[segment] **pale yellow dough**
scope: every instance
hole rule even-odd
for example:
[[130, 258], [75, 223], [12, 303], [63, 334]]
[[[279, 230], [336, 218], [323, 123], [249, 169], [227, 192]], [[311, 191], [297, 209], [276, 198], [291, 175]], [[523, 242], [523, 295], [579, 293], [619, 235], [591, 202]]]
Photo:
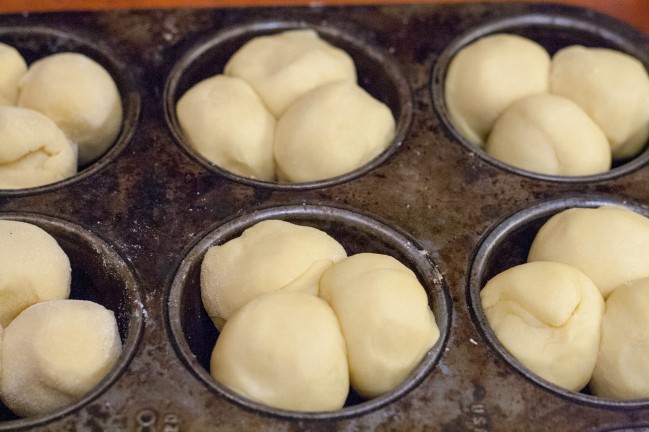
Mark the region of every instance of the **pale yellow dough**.
[[77, 160], [76, 147], [50, 119], [38, 112], [23, 108], [8, 106], [0, 106], [0, 189], [13, 189], [33, 187], [44, 185], [65, 179], [75, 174], [77, 170]]
[[290, 105], [303, 94], [317, 87], [328, 83], [342, 80], [356, 82], [356, 70], [352, 59], [347, 53], [319, 38], [318, 34], [312, 30], [292, 30], [276, 34], [257, 37], [249, 41], [232, 56], [225, 67], [225, 74], [243, 79], [252, 86], [275, 117], [279, 118]]
[[649, 398], [649, 278], [645, 278], [626, 283], [616, 288], [606, 301], [606, 307], [602, 323], [602, 337], [598, 359], [590, 385], [591, 390], [595, 395], [607, 398], [624, 400], [645, 398]]
[[317, 295], [320, 277], [325, 270], [334, 263], [346, 257], [345, 249], [335, 240], [324, 232], [311, 227], [298, 225], [278, 220], [265, 220], [245, 230], [242, 235], [221, 245], [211, 247], [206, 253], [201, 266], [201, 294], [204, 307], [216, 326], [220, 327], [238, 309], [259, 295], [275, 290], [295, 290]]
[[16, 103], [18, 92], [18, 86], [19, 82], [26, 72], [27, 68], [26, 62], [18, 51], [13, 47], [0, 42], [0, 105], [12, 105]]
[[284, 114], [277, 123], [274, 148], [279, 179], [292, 182], [303, 182], [321, 180], [344, 174], [362, 166], [380, 154], [391, 143], [395, 133], [395, 121], [389, 108], [352, 82], [338, 82], [319, 87], [298, 99]]
[[200, 82], [187, 91], [179, 100], [177, 106], [177, 114], [182, 131], [190, 146], [207, 159], [224, 169], [243, 176], [270, 181], [275, 179], [273, 151], [273, 140], [275, 125], [275, 119], [268, 111], [253, 89], [243, 80], [223, 75], [217, 75]]
[[596, 363], [600, 337], [600, 325], [604, 307], [604, 301], [598, 289], [588, 277], [578, 270], [565, 264], [550, 262], [535, 262], [515, 266], [497, 275], [489, 281], [481, 292], [482, 306], [490, 326], [503, 346], [528, 369], [548, 381], [568, 390], [578, 391], [588, 383]]
[[519, 99], [510, 105], [496, 121], [490, 134], [485, 148], [487, 152], [496, 158], [511, 165], [533, 172], [552, 175], [571, 176], [591, 175], [609, 171], [611, 163], [611, 154], [607, 138], [601, 130], [578, 105], [566, 98], [549, 94], [538, 94]]
[[52, 119], [79, 148], [79, 164], [86, 164], [100, 157], [114, 142], [121, 128], [122, 118], [122, 105], [120, 95], [115, 82], [103, 66], [84, 55], [77, 53], [58, 53], [43, 58], [32, 64], [20, 83], [18, 105], [39, 111]]
[[278, 291], [261, 296], [242, 307], [225, 325], [218, 338], [211, 357], [211, 374], [215, 379], [243, 396], [260, 403], [282, 409], [300, 411], [326, 411], [339, 409], [343, 406], [349, 389], [349, 381], [345, 345], [336, 316], [326, 302], [319, 298], [305, 293], [292, 291]]
[[53, 237], [38, 226], [24, 222], [8, 220], [0, 220], [0, 325], [6, 327], [22, 310], [35, 303], [55, 299], [63, 299], [69, 296], [71, 280], [71, 269], [69, 259]]
[[646, 143], [649, 136], [649, 75], [640, 61], [629, 55], [615, 50], [600, 48], [588, 48], [581, 46], [570, 46], [557, 52], [552, 60], [551, 81], [551, 92], [574, 100], [601, 128], [608, 138], [614, 158], [624, 159], [636, 155]]
[[460, 50], [450, 63], [445, 82], [445, 98], [451, 122], [464, 137], [474, 144], [482, 146], [497, 117], [513, 102], [524, 96], [547, 92], [549, 87], [550, 57], [542, 46], [531, 40], [513, 34], [495, 34], [482, 38]]
[[615, 287], [631, 280], [649, 277], [649, 219], [626, 208], [614, 206], [608, 206], [597, 208], [574, 208], [563, 211], [553, 216], [541, 227], [531, 246], [527, 261], [554, 261], [572, 265], [586, 274], [597, 285], [605, 299]]
[[0, 382], [0, 395], [6, 406], [19, 416], [37, 416], [47, 414], [79, 400], [102, 380], [116, 362], [121, 352], [121, 342], [113, 312], [96, 303], [79, 300], [53, 300], [36, 304], [25, 310], [6, 327], [2, 344], [2, 378]]
[[369, 398], [379, 396], [396, 388], [416, 367], [439, 338], [439, 332], [433, 313], [429, 307], [427, 294], [414, 273], [397, 260], [389, 256], [371, 253], [362, 253], [347, 258], [335, 264], [322, 275], [319, 294], [330, 304], [337, 316], [346, 342], [352, 387], [360, 394]]

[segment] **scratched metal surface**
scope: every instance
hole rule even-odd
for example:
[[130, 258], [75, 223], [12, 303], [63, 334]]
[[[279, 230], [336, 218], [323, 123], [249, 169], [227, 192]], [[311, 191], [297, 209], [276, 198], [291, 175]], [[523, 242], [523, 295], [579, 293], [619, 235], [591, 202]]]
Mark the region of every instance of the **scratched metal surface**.
[[[640, 33], [592, 12], [560, 6], [508, 5], [474, 5], [237, 9], [127, 11], [0, 16], [0, 40], [6, 41], [13, 26], [43, 26], [90, 41], [101, 52], [108, 50], [116, 62], [113, 73], [128, 70], [134, 80], [117, 76], [128, 97], [129, 124], [119, 148], [69, 182], [54, 187], [15, 193], [0, 193], [0, 215], [12, 212], [45, 214], [68, 222], [105, 240], [126, 263], [139, 287], [130, 304], [132, 331], [135, 352], [105, 389], [81, 404], [45, 419], [17, 420], [5, 413], [0, 430], [150, 430], [403, 431], [577, 431], [646, 430], [649, 424], [649, 402], [627, 407], [558, 394], [520, 374], [489, 344], [471, 310], [467, 286], [472, 257], [486, 232], [508, 215], [551, 198], [595, 196], [644, 204], [649, 203], [649, 170], [642, 159], [632, 169], [607, 179], [573, 182], [533, 178], [506, 170], [464, 145], [447, 128], [430, 89], [437, 60], [456, 37], [488, 21], [509, 16], [543, 16], [546, 24], [529, 31], [552, 50], [571, 41], [627, 47], [644, 53], [649, 50], [649, 39]], [[167, 316], [168, 292], [179, 264], [192, 245], [222, 223], [239, 215], [250, 215], [254, 209], [305, 204], [338, 207], [372, 217], [415, 240], [438, 266], [451, 302], [450, 324], [445, 347], [438, 361], [409, 391], [381, 406], [348, 416], [308, 418], [272, 415], [241, 404], [211, 389], [187, 366], [175, 348]], [[188, 155], [175, 139], [164, 119], [163, 93], [168, 75], [176, 61], [207, 35], [243, 24], [278, 20], [309, 23], [341, 30], [393, 57], [412, 87], [414, 120], [401, 146], [383, 163], [363, 175], [340, 184], [290, 191], [240, 182], [212, 170]], [[32, 57], [75, 44], [33, 43], [27, 35], [20, 39]], [[588, 29], [570, 26], [572, 19], [594, 24]], [[514, 30], [528, 34], [524, 25]]]

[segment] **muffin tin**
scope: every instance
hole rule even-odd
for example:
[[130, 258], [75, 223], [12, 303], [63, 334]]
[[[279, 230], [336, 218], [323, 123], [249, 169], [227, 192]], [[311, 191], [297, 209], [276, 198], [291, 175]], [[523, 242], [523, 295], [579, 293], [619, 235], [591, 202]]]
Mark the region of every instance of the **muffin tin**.
[[[520, 261], [542, 219], [566, 206], [620, 203], [648, 212], [649, 151], [601, 176], [575, 179], [542, 177], [510, 168], [493, 160], [458, 136], [448, 121], [442, 90], [446, 64], [458, 48], [479, 35], [505, 30], [532, 36], [552, 52], [569, 43], [614, 47], [632, 53], [649, 67], [649, 36], [608, 17], [583, 9], [564, 6], [521, 4], [466, 4], [452, 5], [159, 10], [0, 15], [0, 41], [13, 44], [31, 60], [60, 50], [77, 49], [100, 61], [113, 74], [123, 98], [126, 120], [118, 142], [105, 156], [70, 179], [47, 187], [0, 192], [0, 217], [32, 221], [57, 237], [73, 263], [73, 296], [93, 298], [116, 312], [125, 347], [118, 365], [94, 391], [77, 404], [43, 418], [16, 419], [6, 412], [0, 418], [0, 430], [280, 430], [583, 431], [649, 431], [649, 401], [613, 402], [558, 390], [521, 369], [492, 337], [476, 300], [483, 281], [499, 268]], [[338, 238], [350, 252], [375, 251], [392, 254], [413, 269], [426, 289], [443, 336], [398, 390], [368, 402], [352, 396], [343, 410], [315, 414], [275, 410], [248, 401], [210, 380], [205, 363], [217, 334], [209, 325], [198, 297], [197, 267], [207, 247], [234, 237], [253, 222], [273, 217], [316, 226]], [[253, 35], [294, 27], [316, 28], [326, 39], [348, 50], [357, 63], [361, 85], [392, 108], [399, 125], [396, 142], [369, 165], [340, 178], [305, 184], [285, 185], [254, 181], [229, 174], [194, 155], [183, 143], [173, 111], [174, 100], [195, 81], [217, 72], [229, 54]]]

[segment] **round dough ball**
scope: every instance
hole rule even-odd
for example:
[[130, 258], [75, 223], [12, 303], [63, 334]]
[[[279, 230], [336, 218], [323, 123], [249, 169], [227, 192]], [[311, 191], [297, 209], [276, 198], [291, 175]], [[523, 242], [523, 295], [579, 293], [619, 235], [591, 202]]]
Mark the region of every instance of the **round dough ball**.
[[642, 63], [633, 57], [615, 50], [600, 48], [586, 48], [582, 46], [571, 46], [558, 51], [553, 58], [550, 80], [552, 93], [572, 99], [597, 123], [607, 136], [614, 158], [619, 159], [629, 158], [637, 154], [646, 143], [649, 136], [649, 76]]
[[18, 51], [11, 46], [0, 42], [0, 105], [11, 105], [15, 104], [17, 99], [19, 82], [26, 72], [27, 68], [26, 62]]
[[353, 60], [347, 53], [319, 38], [318, 34], [312, 30], [292, 30], [272, 35], [256, 37], [248, 42], [233, 55], [225, 66], [224, 73], [247, 81], [255, 90], [275, 117], [279, 118], [290, 105], [302, 95], [315, 88], [328, 83], [344, 80], [356, 82], [356, 72]]
[[535, 262], [515, 266], [497, 275], [488, 282], [480, 294], [483, 308], [490, 326], [503, 346], [528, 369], [543, 378], [565, 389], [578, 391], [588, 383], [596, 363], [600, 337], [600, 325], [604, 307], [604, 301], [598, 289], [588, 277], [574, 267], [554, 262]]
[[325, 411], [339, 409], [344, 405], [349, 389], [349, 378], [344, 339], [334, 312], [322, 299], [305, 293], [288, 291], [278, 291], [259, 297], [245, 305], [227, 322], [218, 338], [211, 357], [211, 374], [216, 380], [249, 399], [276, 408], [299, 411]]
[[6, 406], [19, 416], [35, 416], [47, 414], [79, 400], [102, 380], [116, 362], [121, 352], [121, 343], [115, 318], [113, 312], [96, 303], [79, 300], [53, 300], [36, 304], [23, 311], [5, 330], [2, 345], [2, 378], [0, 382], [0, 395]]
[[68, 257], [51, 235], [36, 225], [12, 220], [0, 220], [0, 263], [2, 263], [0, 273], [0, 325], [5, 327], [22, 311], [30, 305], [47, 300], [68, 298], [70, 292], [71, 276], [71, 269]]
[[200, 282], [203, 305], [216, 326], [220, 328], [225, 320], [229, 319], [235, 311], [259, 295], [275, 290], [295, 290], [318, 295], [320, 275], [334, 263], [346, 257], [345, 249], [334, 239], [324, 232], [311, 227], [302, 226], [279, 220], [264, 220], [245, 230], [242, 235], [221, 245], [211, 247], [206, 253], [201, 266]]
[[524, 97], [511, 104], [497, 120], [489, 137], [485, 148], [487, 153], [504, 162], [529, 171], [550, 175], [573, 176], [590, 175], [609, 171], [611, 163], [611, 154], [607, 138], [601, 130], [580, 107], [570, 100], [562, 97], [548, 94], [540, 94]]
[[586, 274], [597, 285], [605, 299], [615, 287], [631, 280], [649, 277], [649, 219], [623, 207], [610, 206], [593, 209], [589, 208], [574, 208], [563, 211], [553, 216], [541, 227], [531, 246], [527, 261], [555, 261], [574, 266]]
[[294, 182], [306, 182], [326, 179], [347, 173], [362, 166], [380, 154], [391, 143], [395, 133], [395, 121], [389, 108], [352, 82], [338, 82], [319, 87], [300, 98], [287, 110], [277, 123], [274, 148], [279, 179]]
[[322, 275], [319, 294], [331, 305], [339, 320], [347, 346], [352, 387], [361, 395], [370, 398], [382, 395], [396, 388], [417, 366], [439, 337], [439, 331], [425, 291], [412, 271], [392, 257], [373, 253], [362, 253], [347, 258], [334, 265]]
[[451, 122], [464, 137], [474, 144], [482, 146], [497, 117], [514, 101], [528, 95], [547, 92], [549, 87], [550, 57], [543, 47], [532, 40], [511, 34], [496, 34], [484, 37], [460, 50], [450, 63], [445, 82], [445, 98]]
[[63, 132], [47, 117], [35, 111], [11, 106], [0, 106], [0, 189], [12, 189], [34, 187], [56, 182], [74, 175], [77, 170], [77, 161], [76, 146], [70, 142]]
[[177, 109], [178, 119], [184, 135], [189, 143], [198, 153], [222, 168], [243, 176], [269, 181], [274, 179], [273, 139], [275, 126], [275, 119], [268, 111], [253, 89], [243, 80], [222, 75], [218, 75], [202, 81], [191, 88], [178, 100]]
[[122, 118], [122, 103], [117, 87], [109, 73], [98, 63], [82, 54], [74, 53], [60, 53], [45, 57], [32, 64], [21, 81], [18, 105], [36, 110], [51, 118], [79, 148], [79, 163], [83, 165], [93, 161], [101, 156], [114, 142], [121, 128]]

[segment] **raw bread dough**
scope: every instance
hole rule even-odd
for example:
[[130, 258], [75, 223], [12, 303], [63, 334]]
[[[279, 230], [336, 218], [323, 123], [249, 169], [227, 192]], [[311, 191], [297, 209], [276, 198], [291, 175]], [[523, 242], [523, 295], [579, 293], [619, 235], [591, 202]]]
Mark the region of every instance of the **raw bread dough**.
[[445, 83], [445, 99], [451, 121], [461, 134], [472, 143], [482, 146], [497, 117], [515, 100], [528, 95], [547, 92], [549, 87], [550, 57], [542, 46], [531, 40], [513, 34], [495, 34], [482, 38], [460, 50], [452, 60], [449, 66]]
[[225, 74], [243, 79], [252, 86], [275, 117], [279, 118], [290, 105], [303, 94], [317, 87], [329, 83], [343, 80], [356, 82], [356, 70], [352, 59], [347, 53], [319, 38], [318, 34], [312, 30], [292, 30], [276, 34], [257, 37], [249, 41], [232, 56], [225, 67]]
[[0, 395], [6, 406], [19, 416], [37, 416], [47, 414], [79, 400], [102, 380], [116, 362], [121, 352], [121, 343], [115, 318], [113, 312], [96, 303], [79, 300], [53, 300], [33, 305], [25, 310], [6, 327], [2, 344], [2, 378], [0, 382]]
[[23, 108], [8, 106], [0, 106], [0, 189], [13, 189], [39, 186], [62, 180], [75, 174], [77, 169], [77, 160], [76, 147], [50, 119], [38, 112]]
[[98, 63], [82, 54], [74, 53], [58, 53], [41, 59], [32, 64], [20, 83], [18, 105], [39, 111], [52, 119], [79, 148], [79, 164], [86, 164], [100, 157], [114, 142], [120, 130], [122, 121], [122, 105], [119, 93], [115, 83], [109, 73]]
[[578, 391], [588, 383], [596, 362], [600, 338], [600, 325], [604, 307], [604, 301], [598, 289], [588, 277], [574, 267], [554, 262], [534, 262], [515, 266], [497, 275], [489, 281], [481, 292], [482, 306], [490, 326], [503, 346], [529, 370], [550, 382], [569, 390]]
[[269, 181], [274, 180], [273, 140], [275, 125], [275, 119], [268, 111], [253, 89], [243, 80], [218, 74], [195, 85], [180, 98], [177, 105], [177, 112], [179, 123], [190, 146], [207, 159], [224, 169], [243, 176]]
[[417, 366], [439, 337], [439, 331], [425, 291], [412, 271], [392, 257], [373, 253], [362, 253], [347, 258], [334, 265], [323, 274], [320, 286], [320, 295], [331, 305], [339, 320], [347, 346], [348, 357], [352, 387], [360, 394], [369, 398], [378, 396], [397, 388]]
[[549, 94], [539, 94], [521, 98], [510, 105], [496, 121], [490, 134], [485, 148], [487, 153], [504, 162], [529, 171], [550, 175], [573, 176], [590, 175], [609, 171], [611, 163], [611, 154], [607, 138], [601, 130], [580, 107], [569, 99]]
[[6, 327], [22, 310], [35, 303], [47, 300], [68, 298], [70, 292], [71, 270], [69, 259], [53, 237], [38, 226], [18, 221], [6, 220], [0, 220], [0, 325]]
[[12, 105], [16, 103], [18, 92], [18, 86], [19, 82], [26, 72], [27, 68], [26, 62], [18, 51], [11, 46], [0, 42], [0, 105]]
[[602, 331], [599, 355], [590, 386], [593, 393], [598, 396], [614, 399], [636, 399], [649, 397], [649, 278], [644, 278], [617, 287], [607, 299], [605, 311], [602, 322]]
[[278, 291], [258, 297], [239, 309], [225, 325], [218, 338], [211, 357], [211, 374], [218, 381], [241, 395], [263, 404], [282, 409], [300, 411], [323, 411], [339, 409], [343, 406], [349, 390], [349, 380], [345, 344], [336, 316], [326, 302], [319, 298], [305, 293], [292, 291]]
[[380, 154], [392, 141], [395, 131], [395, 121], [389, 108], [352, 82], [331, 83], [315, 89], [298, 99], [284, 114], [277, 123], [275, 142], [275, 156], [279, 179], [293, 182], [303, 182], [321, 180], [344, 174], [362, 166]]
[[320, 277], [325, 270], [334, 263], [346, 257], [345, 249], [335, 240], [324, 232], [311, 227], [298, 225], [279, 220], [264, 220], [245, 230], [242, 235], [221, 245], [211, 247], [206, 253], [201, 266], [201, 294], [204, 307], [216, 326], [220, 328], [224, 321], [229, 319], [235, 311], [256, 297], [264, 293], [277, 290], [295, 290], [317, 295]]
[[642, 63], [633, 57], [615, 50], [600, 48], [586, 48], [582, 46], [570, 46], [557, 52], [552, 60], [551, 79], [551, 92], [574, 100], [600, 127], [608, 137], [614, 158], [620, 159], [632, 157], [645, 145], [649, 136], [649, 76]]
[[631, 280], [649, 277], [649, 219], [626, 208], [615, 206], [607, 206], [598, 208], [574, 208], [563, 211], [553, 216], [541, 227], [532, 244], [529, 252], [528, 261], [554, 261], [572, 265], [586, 274], [598, 287], [605, 299], [615, 287]]

